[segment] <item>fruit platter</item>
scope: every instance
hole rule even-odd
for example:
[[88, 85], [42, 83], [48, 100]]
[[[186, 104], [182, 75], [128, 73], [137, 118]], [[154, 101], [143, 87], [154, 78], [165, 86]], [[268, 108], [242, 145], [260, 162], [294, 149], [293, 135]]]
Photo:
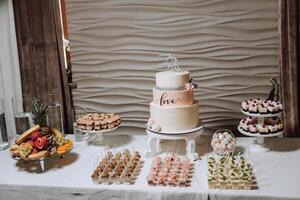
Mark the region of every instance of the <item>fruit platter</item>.
[[55, 155], [62, 156], [71, 151], [73, 146], [73, 141], [64, 138], [63, 134], [56, 129], [55, 128], [41, 127], [38, 124], [25, 132], [17, 138], [14, 144], [10, 146], [10, 151], [11, 155], [14, 159], [31, 160], [37, 160]]
[[[73, 147], [73, 142], [69, 139], [65, 139], [63, 133], [56, 129], [47, 125], [47, 111], [48, 105], [43, 103], [36, 99], [32, 100], [32, 119], [35, 125], [20, 135], [16, 138], [15, 143], [10, 146], [9, 150], [12, 158], [19, 160], [29, 161], [38, 160], [42, 161], [46, 158], [52, 157], [56, 155], [62, 157], [71, 151]], [[44, 170], [44, 163], [41, 163], [42, 171]]]

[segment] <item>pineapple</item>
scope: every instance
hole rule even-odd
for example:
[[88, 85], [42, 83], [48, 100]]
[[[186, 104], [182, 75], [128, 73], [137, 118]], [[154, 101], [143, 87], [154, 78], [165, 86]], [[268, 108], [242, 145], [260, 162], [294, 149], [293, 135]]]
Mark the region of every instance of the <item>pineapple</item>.
[[46, 136], [48, 145], [47, 151], [54, 152], [54, 148], [56, 147], [56, 140], [54, 140], [54, 137], [50, 130], [48, 126], [48, 119], [47, 113], [49, 104], [41, 103], [42, 102], [38, 99], [33, 99], [32, 102], [32, 119], [34, 124], [40, 126], [40, 131], [43, 136]]
[[36, 125], [40, 125], [40, 127], [47, 127], [47, 118], [48, 104], [40, 103], [42, 102], [38, 99], [33, 99], [32, 102], [32, 119], [34, 124]]

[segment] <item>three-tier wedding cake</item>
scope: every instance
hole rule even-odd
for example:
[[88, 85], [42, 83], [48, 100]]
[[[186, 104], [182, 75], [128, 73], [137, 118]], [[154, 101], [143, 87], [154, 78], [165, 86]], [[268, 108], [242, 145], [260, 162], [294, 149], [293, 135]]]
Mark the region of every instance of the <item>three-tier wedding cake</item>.
[[182, 71], [177, 68], [174, 70], [156, 73], [156, 87], [153, 88], [153, 100], [150, 104], [150, 118], [147, 124], [147, 128], [155, 132], [177, 132], [189, 130], [197, 127], [199, 119], [198, 110], [198, 102], [194, 100], [194, 89], [196, 88], [196, 84], [193, 83], [188, 71]]

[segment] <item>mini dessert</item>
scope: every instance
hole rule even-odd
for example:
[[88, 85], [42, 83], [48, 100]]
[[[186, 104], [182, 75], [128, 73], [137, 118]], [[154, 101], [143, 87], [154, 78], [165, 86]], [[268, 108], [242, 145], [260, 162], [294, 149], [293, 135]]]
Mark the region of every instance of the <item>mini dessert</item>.
[[87, 114], [82, 116], [78, 118], [76, 122], [77, 124], [78, 129], [83, 130], [91, 131], [93, 130], [98, 131], [108, 129], [112, 129], [115, 127], [119, 126], [121, 122], [120, 118], [118, 115], [111, 113], [106, 114], [102, 113], [89, 113]]
[[249, 106], [249, 112], [252, 113], [257, 113], [258, 111], [258, 107], [254, 104], [253, 104]]
[[249, 127], [249, 129], [248, 129], [250, 133], [257, 133], [258, 132], [257, 125], [253, 124], [250, 124]]
[[269, 133], [267, 132], [269, 131], [267, 126], [264, 124], [263, 125], [259, 125], [259, 130], [260, 134], [264, 135]]
[[189, 175], [191, 167], [191, 163], [190, 161], [185, 159], [181, 159], [179, 156], [173, 155], [174, 156], [166, 157], [163, 160], [161, 157], [157, 156], [153, 159], [150, 172], [147, 178], [147, 181], [149, 185], [162, 185], [181, 186], [183, 187], [188, 186]]
[[220, 157], [216, 159], [211, 156], [208, 160], [208, 185], [209, 189], [218, 189], [216, 188], [225, 189], [233, 189], [237, 190], [242, 189], [251, 189], [254, 184], [254, 180], [255, 178], [253, 172], [252, 166], [248, 164], [244, 156], [239, 155], [235, 157], [228, 154], [226, 156]]
[[259, 113], [264, 114], [266, 114], [268, 111], [267, 106], [266, 108], [264, 104], [260, 104], [259, 106], [258, 104], [258, 109]]
[[241, 120], [239, 124], [239, 127], [245, 131], [251, 133], [256, 134], [273, 134], [283, 130], [283, 125], [282, 120], [278, 117], [265, 117], [264, 119], [264, 123], [261, 125], [258, 124], [258, 122], [257, 118], [248, 117], [246, 118]]
[[277, 113], [282, 111], [282, 105], [280, 102], [276, 101], [272, 101], [267, 99], [263, 100], [259, 99], [250, 99], [242, 102], [241, 105], [241, 109], [246, 112], [264, 114], [268, 114], [268, 113], [272, 114]]
[[232, 153], [234, 150], [236, 144], [236, 140], [232, 132], [228, 130], [219, 130], [215, 132], [212, 139], [211, 144], [215, 153], [222, 155], [226, 153]]
[[130, 183], [135, 180], [134, 179], [136, 175], [136, 173], [140, 165], [140, 160], [141, 156], [140, 156], [139, 152], [135, 152], [133, 156], [129, 151], [130, 150], [125, 150], [123, 153], [119, 152], [114, 155], [109, 151], [99, 163], [95, 170], [93, 172], [91, 176], [92, 180], [97, 183], [114, 183], [118, 184], [123, 183]]

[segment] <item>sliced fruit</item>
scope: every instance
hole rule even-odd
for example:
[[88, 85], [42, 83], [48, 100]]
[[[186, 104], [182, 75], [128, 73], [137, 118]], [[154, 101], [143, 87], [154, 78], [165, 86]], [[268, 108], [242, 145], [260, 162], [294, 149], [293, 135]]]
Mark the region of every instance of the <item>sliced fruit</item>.
[[42, 136], [44, 137], [39, 137], [35, 142], [35, 148], [39, 149], [40, 150], [46, 149], [48, 145], [47, 139], [46, 136]]
[[72, 149], [73, 145], [73, 142], [71, 140], [67, 139], [68, 140], [65, 140], [63, 145], [58, 146], [57, 151], [58, 154], [64, 154], [68, 152]]

